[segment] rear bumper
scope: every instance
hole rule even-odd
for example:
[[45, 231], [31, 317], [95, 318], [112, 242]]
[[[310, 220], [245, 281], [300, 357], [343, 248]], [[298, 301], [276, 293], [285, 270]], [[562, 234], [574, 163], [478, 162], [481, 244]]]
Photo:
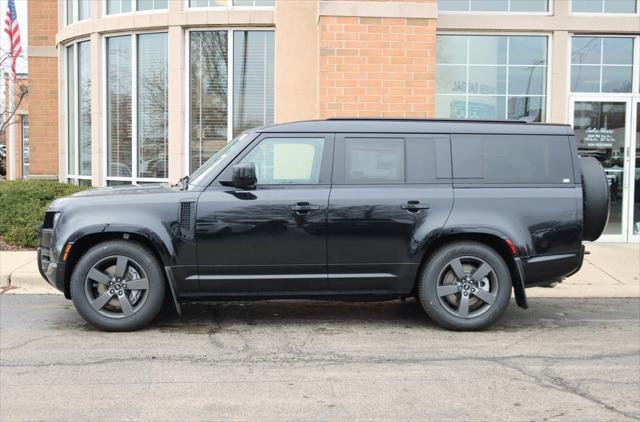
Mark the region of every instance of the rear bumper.
[[64, 293], [64, 265], [60, 265], [55, 254], [53, 244], [53, 231], [40, 228], [38, 234], [37, 262], [40, 275], [52, 286], [58, 290]]
[[537, 285], [557, 281], [574, 274], [580, 270], [583, 262], [585, 249], [583, 244], [580, 249], [575, 253], [560, 254], [531, 257], [522, 260], [522, 267], [524, 275], [524, 283], [525, 287], [533, 287]]

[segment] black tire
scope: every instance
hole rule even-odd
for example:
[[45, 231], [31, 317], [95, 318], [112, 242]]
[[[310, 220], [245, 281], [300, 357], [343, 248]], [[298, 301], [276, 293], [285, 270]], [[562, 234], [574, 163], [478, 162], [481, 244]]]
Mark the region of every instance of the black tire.
[[73, 270], [70, 282], [71, 297], [78, 312], [87, 322], [104, 331], [132, 331], [146, 326], [156, 317], [162, 306], [165, 294], [165, 282], [161, 267], [152, 253], [136, 242], [116, 240], [101, 243], [93, 247], [82, 256]]
[[[493, 249], [481, 243], [468, 241], [461, 241], [448, 244], [435, 251], [429, 258], [420, 276], [418, 295], [423, 308], [432, 320], [444, 328], [459, 331], [472, 331], [486, 328], [501, 316], [507, 308], [511, 297], [512, 285], [509, 269], [500, 255]], [[464, 307], [465, 302], [467, 311], [465, 316]], [[488, 270], [487, 274], [482, 276]]]
[[582, 176], [583, 202], [583, 240], [588, 241], [594, 241], [598, 239], [604, 230], [608, 220], [610, 205], [610, 197], [609, 187], [604, 169], [598, 160], [593, 157], [580, 157], [580, 165]]

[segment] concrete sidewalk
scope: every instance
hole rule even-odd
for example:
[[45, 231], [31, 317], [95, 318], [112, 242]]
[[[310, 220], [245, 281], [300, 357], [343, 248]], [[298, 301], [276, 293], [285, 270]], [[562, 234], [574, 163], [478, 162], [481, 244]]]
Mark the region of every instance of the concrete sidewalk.
[[[590, 297], [610, 298], [615, 297], [640, 297], [640, 244], [618, 244], [596, 243], [587, 245], [587, 250], [592, 253], [586, 256], [583, 266], [580, 272], [553, 288], [535, 288], [527, 289], [527, 296], [533, 297], [575, 298]], [[22, 293], [45, 294], [59, 294], [56, 290], [50, 287], [41, 277], [38, 271], [35, 251], [0, 251], [0, 294], [18, 294]]]

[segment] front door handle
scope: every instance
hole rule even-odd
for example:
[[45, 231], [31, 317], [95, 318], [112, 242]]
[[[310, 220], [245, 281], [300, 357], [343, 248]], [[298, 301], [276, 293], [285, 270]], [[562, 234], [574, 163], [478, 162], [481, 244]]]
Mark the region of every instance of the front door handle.
[[406, 210], [410, 212], [418, 212], [423, 209], [428, 209], [431, 207], [427, 204], [421, 204], [420, 201], [414, 200], [412, 200], [405, 203], [401, 204], [401, 208]]
[[290, 209], [295, 212], [299, 214], [307, 214], [311, 211], [315, 211], [320, 209], [320, 205], [310, 204], [307, 202], [298, 202], [298, 203], [290, 206]]

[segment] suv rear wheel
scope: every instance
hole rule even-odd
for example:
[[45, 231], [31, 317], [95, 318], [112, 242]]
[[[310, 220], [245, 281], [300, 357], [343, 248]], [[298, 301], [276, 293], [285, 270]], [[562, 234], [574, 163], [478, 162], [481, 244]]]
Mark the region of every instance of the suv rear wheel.
[[419, 282], [419, 298], [425, 311], [439, 325], [451, 330], [479, 330], [487, 327], [503, 314], [510, 301], [512, 285], [509, 269], [500, 255], [493, 249], [483, 244], [475, 242], [455, 242], [440, 248], [431, 256], [421, 275]]
[[159, 265], [152, 253], [142, 246], [133, 242], [121, 241], [110, 241], [96, 245], [81, 257], [73, 271], [70, 282], [71, 297], [76, 308], [85, 320], [98, 328], [107, 331], [129, 331], [138, 329], [150, 323], [160, 310], [163, 302], [165, 291], [164, 278]]

